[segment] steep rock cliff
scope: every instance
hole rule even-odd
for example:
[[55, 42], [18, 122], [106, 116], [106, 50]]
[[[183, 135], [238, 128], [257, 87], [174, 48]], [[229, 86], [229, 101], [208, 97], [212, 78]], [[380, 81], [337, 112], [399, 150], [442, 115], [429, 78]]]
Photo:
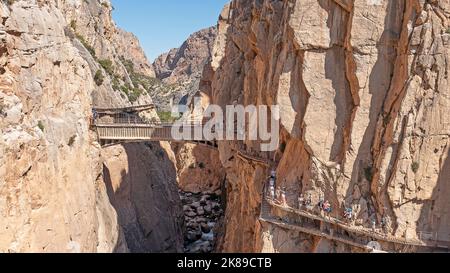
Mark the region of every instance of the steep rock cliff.
[[[217, 31], [216, 27], [211, 27], [199, 31], [193, 34], [178, 48], [173, 49], [167, 53], [161, 55], [154, 61], [153, 66], [157, 77], [165, 86], [172, 86], [170, 92], [158, 93], [159, 89], [151, 92], [152, 98], [160, 104], [169, 106], [171, 99], [174, 104], [178, 103], [194, 107], [195, 102], [193, 96], [202, 96], [199, 92], [200, 88], [200, 82], [204, 66], [211, 60], [213, 47]], [[200, 145], [179, 143], [172, 145], [176, 157], [179, 187], [184, 191], [197, 193], [202, 192], [213, 192], [220, 189], [225, 177], [225, 173], [221, 165], [218, 152]], [[189, 118], [196, 118], [194, 112]], [[206, 105], [207, 102], [200, 102]]]
[[186, 93], [181, 95], [191, 95], [198, 91], [198, 87], [204, 65], [208, 62], [211, 57], [211, 53], [216, 35], [216, 27], [209, 27], [211, 28], [204, 29], [193, 34], [178, 48], [173, 49], [167, 53], [163, 54], [156, 59], [153, 64], [157, 78], [168, 84], [172, 84], [183, 85], [184, 93]]
[[57, 1], [57, 5], [64, 15], [67, 23], [65, 30], [67, 36], [71, 37], [75, 45], [82, 53], [84, 58], [88, 61], [90, 69], [96, 80], [97, 88], [93, 95], [94, 105], [99, 106], [123, 106], [131, 103], [140, 104], [153, 103], [148, 93], [152, 86], [157, 84], [154, 71], [147, 59], [136, 37], [132, 34], [119, 29], [112, 19], [111, 13], [113, 8], [110, 2], [105, 0], [97, 0], [83, 1], [77, 0], [75, 1]]
[[185, 105], [189, 103], [191, 99], [199, 90], [199, 83], [202, 76], [203, 67], [210, 59], [213, 46], [216, 35], [216, 27], [211, 27], [199, 31], [190, 35], [186, 41], [178, 48], [174, 48], [168, 52], [161, 55], [153, 61], [153, 66], [156, 76], [168, 88], [161, 90], [156, 90], [152, 92], [152, 97], [161, 104], [169, 106], [171, 101]]
[[[152, 102], [145, 90], [154, 73], [135, 39], [116, 28], [110, 16], [111, 4], [107, 1], [33, 1], [0, 1], [0, 127], [2, 134], [0, 141], [0, 252], [98, 252], [159, 251], [173, 252], [182, 250], [182, 221], [178, 215], [182, 213], [180, 201], [175, 189], [175, 171], [168, 160], [148, 160], [158, 155], [167, 157], [165, 150], [158, 148], [152, 151], [143, 144], [101, 149], [93, 132], [89, 130], [92, 106], [114, 106]], [[128, 198], [133, 198], [132, 209], [129, 214], [124, 212], [129, 207]], [[170, 213], [148, 209], [170, 207]], [[118, 166], [112, 171], [111, 166]]]
[[[237, 102], [244, 105], [281, 105], [281, 146], [272, 164], [277, 171], [279, 184], [290, 193], [288, 203], [295, 208], [298, 194], [312, 195], [314, 203], [323, 197], [331, 202], [336, 215], [342, 215], [344, 206], [353, 208], [357, 216], [356, 224], [368, 228], [373, 220], [379, 223], [382, 218], [386, 219], [389, 233], [402, 238], [418, 238], [423, 231], [438, 235], [438, 239], [448, 240], [450, 232], [448, 223], [450, 203], [446, 200], [449, 184], [450, 91], [448, 82], [450, 43], [449, 24], [450, 0], [425, 1], [307, 0], [273, 1], [238, 0], [226, 7], [221, 15], [211, 65], [205, 69], [201, 86], [203, 91], [210, 94], [212, 102], [223, 106]], [[256, 164], [239, 160], [234, 151], [239, 149], [265, 157], [255, 142], [240, 143], [221, 143], [221, 159], [227, 170], [228, 183], [228, 195], [222, 251], [319, 252], [359, 251], [348, 246], [262, 224], [258, 220], [261, 191], [269, 170]]]

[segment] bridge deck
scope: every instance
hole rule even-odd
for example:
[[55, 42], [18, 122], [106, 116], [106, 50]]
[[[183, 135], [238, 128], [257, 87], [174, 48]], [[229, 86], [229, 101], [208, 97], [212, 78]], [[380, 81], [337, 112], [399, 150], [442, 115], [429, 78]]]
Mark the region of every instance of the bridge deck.
[[210, 141], [210, 139], [205, 138], [203, 134], [195, 135], [195, 131], [203, 132], [203, 128], [202, 125], [187, 125], [179, 129], [180, 139], [175, 138], [172, 133], [173, 124], [115, 124], [96, 124], [98, 136], [100, 140], [105, 140], [138, 141], [176, 141], [181, 139], [181, 135], [183, 135], [183, 139], [195, 141]]

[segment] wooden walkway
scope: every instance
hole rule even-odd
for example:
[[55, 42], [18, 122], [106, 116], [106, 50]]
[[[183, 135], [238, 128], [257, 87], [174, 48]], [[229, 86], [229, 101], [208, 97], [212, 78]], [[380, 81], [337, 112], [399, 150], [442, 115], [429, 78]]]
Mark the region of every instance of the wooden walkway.
[[261, 211], [260, 220], [263, 222], [269, 223], [284, 229], [296, 231], [327, 239], [330, 240], [339, 242], [355, 247], [359, 248], [365, 251], [370, 252], [374, 250], [366, 245], [371, 241], [366, 241], [361, 239], [353, 238], [349, 235], [342, 232], [330, 226], [325, 226], [322, 221], [316, 219], [312, 219], [308, 217], [298, 218], [292, 222], [285, 218], [285, 219], [279, 217], [273, 216], [271, 212], [274, 207], [266, 198], [263, 198], [261, 207]]
[[419, 234], [422, 238], [421, 240], [415, 239], [411, 239], [401, 238], [388, 234], [382, 233], [378, 231], [373, 231], [369, 229], [363, 227], [351, 226], [347, 223], [338, 219], [330, 217], [323, 217], [316, 215], [304, 210], [295, 209], [280, 205], [271, 200], [267, 201], [274, 207], [284, 211], [296, 214], [301, 216], [320, 221], [333, 225], [337, 226], [349, 232], [352, 232], [361, 235], [373, 238], [381, 241], [404, 245], [443, 248], [450, 248], [450, 242], [435, 241], [426, 238], [432, 237], [431, 234], [427, 234], [423, 233]]
[[[280, 227], [287, 229], [295, 230], [312, 235], [326, 238], [332, 240], [342, 242], [349, 245], [367, 250], [369, 242], [376, 240], [383, 242], [407, 246], [424, 247], [434, 249], [444, 249], [448, 251], [450, 248], [450, 242], [435, 241], [427, 239], [423, 236], [424, 240], [400, 238], [361, 227], [352, 226], [347, 223], [337, 219], [329, 217], [324, 217], [314, 214], [309, 211], [299, 209], [295, 209], [278, 204], [269, 198], [264, 193], [261, 209], [261, 221], [271, 223]], [[292, 215], [297, 220], [293, 223], [286, 219], [282, 219], [271, 214], [272, 211], [277, 209]]]
[[180, 127], [180, 135], [186, 132], [185, 139], [175, 139], [172, 133], [173, 124], [117, 124], [113, 123], [111, 124], [95, 124], [99, 140], [104, 143], [112, 145], [125, 143], [146, 142], [157, 142], [161, 141], [182, 142], [189, 142], [214, 148], [218, 147], [217, 141], [204, 138], [203, 134], [197, 137], [194, 133], [196, 129], [203, 129], [202, 125], [185, 125], [184, 127]]
[[262, 158], [256, 157], [247, 153], [243, 151], [236, 151], [237, 153], [238, 158], [239, 158], [244, 161], [249, 162], [250, 162], [262, 165], [266, 167], [269, 167], [270, 165], [270, 161]]
[[[208, 139], [203, 134], [203, 123], [196, 121], [187, 121], [176, 128], [179, 135], [172, 135], [172, 129], [175, 123], [148, 122], [140, 117], [138, 113], [155, 109], [155, 105], [150, 104], [148, 105], [143, 105], [118, 108], [102, 108], [98, 107], [93, 109], [94, 118], [92, 125], [96, 130], [100, 143], [104, 146], [109, 146], [126, 143], [167, 141], [176, 142], [188, 142], [214, 148], [218, 147], [217, 141]], [[202, 132], [197, 134], [194, 132]]]

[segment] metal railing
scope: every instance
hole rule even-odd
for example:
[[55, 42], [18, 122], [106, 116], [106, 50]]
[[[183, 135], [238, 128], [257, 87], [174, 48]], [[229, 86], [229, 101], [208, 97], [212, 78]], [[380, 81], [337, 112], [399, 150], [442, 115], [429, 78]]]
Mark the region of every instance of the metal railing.
[[[297, 209], [289, 207], [287, 204], [282, 204], [276, 200], [271, 199], [266, 190], [263, 193], [263, 200], [271, 206], [282, 210], [286, 212], [293, 213], [302, 217], [308, 218], [312, 220], [324, 222], [330, 224], [335, 225], [349, 232], [354, 232], [358, 234], [377, 239], [382, 241], [406, 245], [443, 248], [450, 248], [450, 236], [448, 236], [448, 241], [442, 240], [442, 236], [438, 236], [438, 233], [426, 232], [422, 231], [417, 233], [418, 239], [413, 239], [401, 238], [374, 230], [362, 227], [350, 226], [348, 222], [329, 216], [325, 216], [321, 214], [314, 214], [315, 206], [310, 210], [304, 210], [300, 207]], [[266, 185], [263, 189], [267, 189]]]
[[92, 109], [94, 113], [99, 114], [107, 114], [128, 113], [135, 113], [154, 109], [156, 108], [154, 104], [149, 104], [145, 105], [139, 105], [135, 106], [119, 107], [113, 108], [99, 107], [95, 107]]

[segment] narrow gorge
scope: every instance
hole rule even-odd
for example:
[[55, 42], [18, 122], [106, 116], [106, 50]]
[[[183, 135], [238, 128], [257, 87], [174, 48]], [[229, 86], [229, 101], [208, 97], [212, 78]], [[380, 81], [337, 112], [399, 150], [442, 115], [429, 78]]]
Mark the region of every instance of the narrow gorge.
[[[223, 9], [215, 25], [192, 34], [181, 46], [149, 61], [137, 36], [119, 28], [113, 20], [111, 0], [0, 0], [0, 224], [0, 253], [34, 252], [105, 253], [356, 253], [377, 251], [394, 253], [447, 252], [450, 248], [450, 120], [450, 0], [231, 0]], [[268, 106], [273, 114], [279, 106], [280, 141], [276, 151], [262, 152], [260, 140], [171, 141], [167, 139], [145, 140], [141, 133], [131, 141], [102, 140], [96, 121], [118, 114], [138, 128], [152, 125], [152, 132], [174, 121], [170, 114], [176, 104], [190, 109], [185, 118], [199, 118], [194, 109], [206, 110], [210, 106]], [[145, 106], [143, 111], [129, 110]]]

